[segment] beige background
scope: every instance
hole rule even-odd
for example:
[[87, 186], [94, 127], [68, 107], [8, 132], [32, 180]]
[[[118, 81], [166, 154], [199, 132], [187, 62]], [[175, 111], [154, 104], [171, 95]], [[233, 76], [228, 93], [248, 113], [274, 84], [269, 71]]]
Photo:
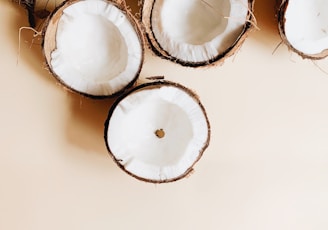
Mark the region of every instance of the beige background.
[[212, 125], [212, 136], [210, 146], [190, 177], [171, 184], [155, 185], [141, 182], [127, 175], [117, 167], [107, 153], [103, 139], [103, 125], [111, 100], [93, 101], [65, 91], [45, 69], [39, 45], [31, 45], [33, 31], [22, 31], [21, 50], [18, 56], [18, 29], [27, 24], [25, 11], [19, 8], [9, 0], [0, 0], [0, 76], [1, 80], [0, 91], [0, 230], [105, 229], [220, 229], [229, 230], [298, 229], [328, 229], [328, 75], [320, 69], [328, 70], [328, 60], [317, 62], [303, 60], [282, 45], [272, 54], [280, 42], [274, 17], [274, 0], [257, 0], [256, 5], [256, 14], [260, 31], [253, 31], [238, 53], [229, 59], [221, 66], [202, 69], [193, 69], [178, 66], [158, 58], [147, 51], [141, 78], [153, 75], [165, 75], [167, 79], [181, 83], [197, 92], [207, 110]]

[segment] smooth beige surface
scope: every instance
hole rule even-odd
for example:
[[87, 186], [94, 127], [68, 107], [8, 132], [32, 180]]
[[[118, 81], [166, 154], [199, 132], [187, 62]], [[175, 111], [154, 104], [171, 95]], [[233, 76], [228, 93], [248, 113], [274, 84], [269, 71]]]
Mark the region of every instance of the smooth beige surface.
[[171, 184], [155, 185], [141, 182], [127, 175], [117, 167], [107, 153], [103, 139], [103, 125], [111, 100], [97, 101], [84, 98], [64, 90], [45, 69], [39, 45], [31, 45], [33, 31], [22, 31], [20, 56], [18, 56], [18, 29], [27, 24], [25, 11], [19, 8], [9, 0], [0, 0], [0, 75], [1, 79], [0, 94], [0, 230], [6, 230], [139, 229], [234, 230], [291, 230], [328, 229], [328, 74], [323, 72], [318, 66], [328, 71], [328, 59], [314, 63], [290, 53], [283, 44], [272, 54], [280, 41], [274, 18], [274, 0], [257, 0], [255, 7], [260, 31], [253, 31], [238, 53], [229, 59], [221, 66], [204, 69], [192, 69], [179, 66], [157, 58], [148, 51], [140, 78], [154, 75], [165, 75], [167, 79], [181, 83], [195, 90], [206, 108], [212, 127], [212, 136], [210, 146], [196, 166], [194, 174], [187, 178]]

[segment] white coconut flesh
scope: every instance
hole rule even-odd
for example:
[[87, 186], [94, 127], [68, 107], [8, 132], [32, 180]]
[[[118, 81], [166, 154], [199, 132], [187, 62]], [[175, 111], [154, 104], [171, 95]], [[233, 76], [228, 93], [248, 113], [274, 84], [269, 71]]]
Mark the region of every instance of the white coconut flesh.
[[115, 108], [109, 120], [107, 135], [107, 140], [108, 146], [115, 159], [126, 171], [135, 176], [144, 180], [157, 182], [170, 181], [174, 180], [186, 174], [200, 157], [204, 150], [209, 137], [209, 128], [206, 116], [198, 101], [189, 94], [177, 87], [173, 86], [163, 86], [159, 88], [152, 88], [140, 90], [133, 93], [124, 98]]
[[287, 8], [285, 14], [285, 34], [288, 41], [294, 48], [305, 54], [311, 55], [318, 54], [322, 52], [328, 48], [328, 4], [327, 0], [289, 0]]
[[247, 19], [248, 11], [248, 0], [157, 0], [153, 4], [151, 23], [154, 35], [160, 46], [172, 56], [186, 62], [203, 62], [211, 59], [223, 53], [232, 46], [238, 39], [242, 32]]
[[99, 0], [86, 0], [79, 1], [65, 8], [59, 20], [56, 35], [56, 48], [51, 54], [51, 61], [50, 65], [53, 71], [60, 79], [64, 83], [74, 90], [90, 95], [101, 96], [111, 95], [121, 90], [134, 80], [140, 68], [142, 60], [142, 47], [137, 32], [125, 14], [118, 8], [110, 2]]

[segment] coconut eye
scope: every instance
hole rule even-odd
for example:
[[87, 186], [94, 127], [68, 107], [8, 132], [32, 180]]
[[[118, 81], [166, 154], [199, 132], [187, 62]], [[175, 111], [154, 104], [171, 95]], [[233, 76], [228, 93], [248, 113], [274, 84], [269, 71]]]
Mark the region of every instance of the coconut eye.
[[199, 66], [208, 64], [223, 59], [231, 54], [236, 47], [245, 39], [245, 35], [250, 26], [248, 22], [251, 21], [252, 1], [244, 0], [167, 0], [145, 0], [143, 8], [143, 22], [146, 26], [147, 35], [152, 47], [156, 53], [165, 58], [170, 59], [183, 65], [192, 66]]
[[141, 34], [131, 16], [122, 10], [115, 4], [109, 1], [101, 0], [88, 0], [82, 1], [76, 0], [67, 2], [57, 9], [50, 19], [46, 28], [44, 40], [44, 51], [48, 65], [53, 73], [64, 85], [73, 90], [86, 95], [97, 97], [110, 96], [118, 93], [135, 81], [140, 71], [143, 58], [143, 52]]
[[319, 0], [310, 0], [312, 1], [304, 0], [287, 0], [282, 3], [278, 11], [279, 28], [280, 34], [284, 42], [293, 50], [305, 58], [319, 59], [328, 56], [328, 8], [325, 1]]
[[189, 174], [194, 164], [199, 160], [209, 143], [209, 138], [210, 132], [209, 123], [204, 109], [196, 95], [184, 87], [175, 83], [161, 81], [141, 85], [119, 99], [109, 113], [105, 128], [105, 139], [109, 151], [118, 165], [125, 171], [136, 178], [149, 182], [158, 183], [174, 181], [182, 178]]

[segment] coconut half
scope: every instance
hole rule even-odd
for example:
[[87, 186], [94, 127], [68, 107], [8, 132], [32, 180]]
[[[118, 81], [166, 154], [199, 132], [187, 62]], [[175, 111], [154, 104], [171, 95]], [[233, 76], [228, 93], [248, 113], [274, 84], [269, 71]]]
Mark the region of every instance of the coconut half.
[[165, 81], [158, 81], [140, 85], [118, 99], [111, 109], [108, 116], [105, 126], [105, 140], [109, 151], [116, 163], [127, 173], [141, 180], [156, 183], [171, 182], [183, 178], [191, 172], [194, 165], [201, 157], [209, 143], [210, 133], [210, 128], [207, 116], [204, 108], [197, 97], [193, 92], [179, 84]]
[[186, 66], [201, 66], [210, 64], [223, 59], [233, 54], [245, 39], [249, 30], [252, 26], [251, 22], [253, 19], [253, 0], [150, 0], [144, 0], [142, 12], [142, 21], [145, 26], [147, 37], [154, 52], [158, 55], [162, 57]]
[[65, 2], [53, 12], [46, 25], [44, 35], [43, 50], [49, 68], [56, 78], [68, 88], [84, 95], [92, 97], [105, 97], [114, 95], [132, 85], [136, 80], [141, 69], [143, 58], [143, 41], [141, 32], [133, 17], [118, 4], [112, 1], [100, 0], [71, 0]]
[[328, 56], [328, 2], [325, 0], [284, 0], [280, 0], [278, 10], [278, 19], [279, 31], [283, 41], [290, 48], [304, 58], [316, 59], [320, 59]]

